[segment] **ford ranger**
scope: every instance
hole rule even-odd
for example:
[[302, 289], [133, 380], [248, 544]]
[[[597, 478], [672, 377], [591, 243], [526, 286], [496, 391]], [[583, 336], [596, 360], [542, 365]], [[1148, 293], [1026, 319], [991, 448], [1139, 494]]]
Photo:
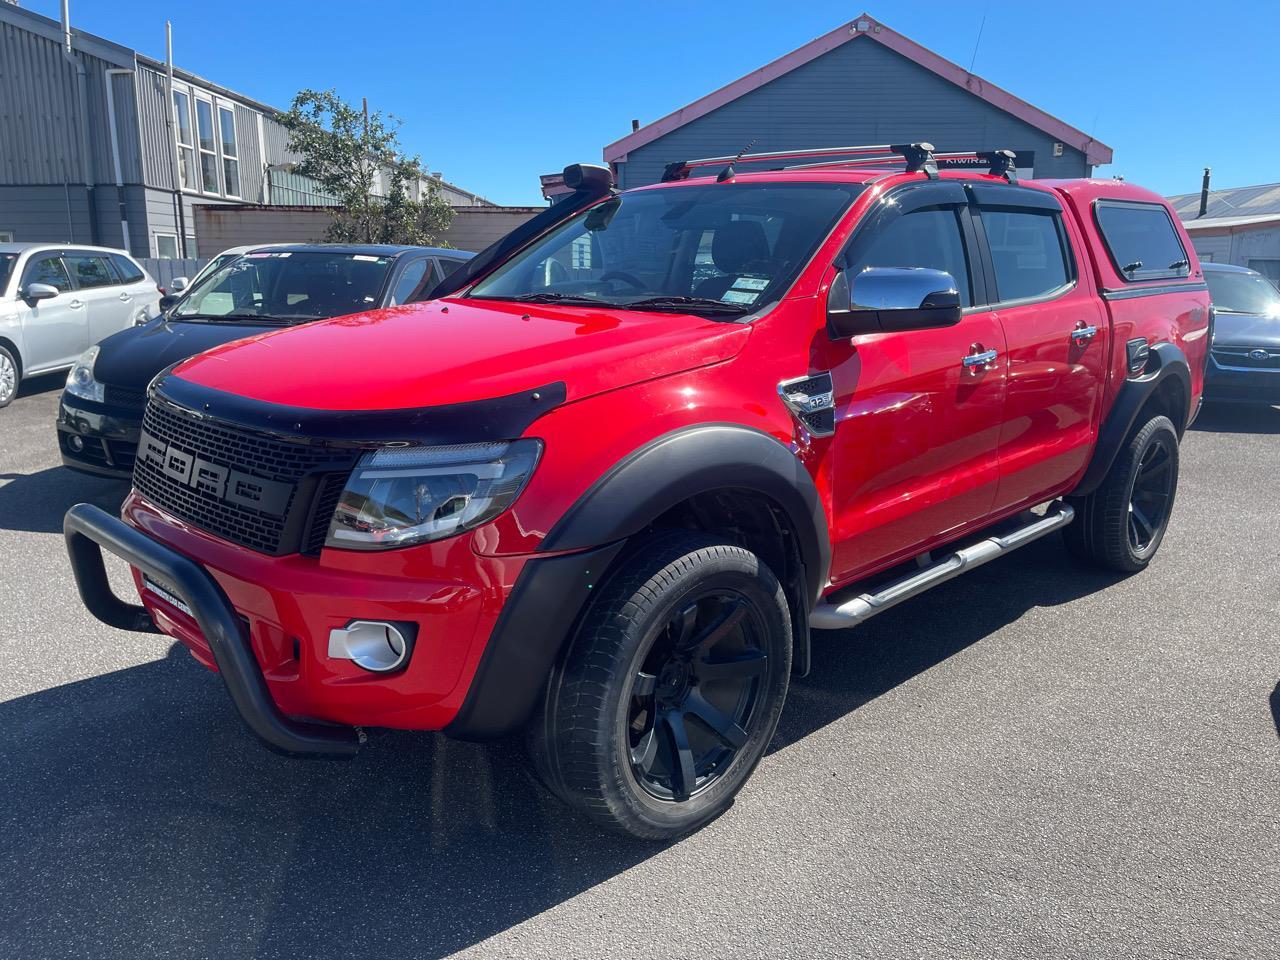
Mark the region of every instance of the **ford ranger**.
[[[117, 627], [166, 633], [221, 676], [236, 711], [266, 744], [289, 755], [351, 757], [372, 727], [441, 731], [463, 739], [525, 734], [535, 768], [554, 793], [597, 823], [647, 839], [678, 837], [724, 811], [767, 751], [792, 678], [808, 672], [812, 631], [846, 629], [942, 582], [1058, 530], [1074, 556], [1128, 574], [1143, 570], [1158, 551], [1175, 505], [1181, 436], [1199, 407], [1211, 319], [1207, 287], [1187, 235], [1160, 196], [1121, 181], [1019, 181], [1010, 153], [943, 156], [924, 143], [713, 158], [670, 164], [661, 183], [618, 193], [606, 168], [575, 164], [564, 171], [571, 193], [445, 279], [440, 298], [267, 333], [181, 361], [151, 382], [131, 491], [119, 520], [88, 504], [71, 508], [64, 525], [81, 599], [98, 618]], [[104, 577], [103, 548], [131, 564], [141, 605], [116, 598]]]

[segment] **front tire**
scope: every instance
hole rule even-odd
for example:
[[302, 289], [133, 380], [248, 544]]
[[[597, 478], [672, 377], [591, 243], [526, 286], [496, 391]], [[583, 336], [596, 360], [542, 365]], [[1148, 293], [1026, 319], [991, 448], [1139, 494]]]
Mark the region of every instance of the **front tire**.
[[726, 810], [762, 757], [777, 726], [788, 685], [791, 662], [791, 622], [784, 591], [772, 571], [750, 551], [702, 534], [675, 530], [641, 540], [589, 609], [566, 657], [550, 679], [541, 716], [531, 725], [530, 746], [536, 769], [553, 792], [600, 825], [644, 839], [665, 841], [696, 829]]
[[1172, 513], [1179, 472], [1179, 445], [1177, 433], [1171, 421], [1165, 416], [1155, 416], [1133, 432], [1098, 489], [1088, 496], [1069, 499], [1077, 514], [1075, 521], [1063, 531], [1067, 546], [1080, 559], [1123, 573], [1135, 573], [1145, 568], [1158, 551]]

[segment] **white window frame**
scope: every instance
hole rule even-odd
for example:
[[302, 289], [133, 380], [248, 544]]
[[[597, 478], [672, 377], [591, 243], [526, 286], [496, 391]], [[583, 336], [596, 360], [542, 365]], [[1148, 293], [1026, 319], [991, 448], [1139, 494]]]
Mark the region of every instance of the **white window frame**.
[[[224, 196], [235, 199], [241, 199], [243, 187], [239, 154], [239, 136], [236, 124], [236, 112], [234, 103], [223, 100], [214, 100], [215, 126], [217, 132], [216, 143], [220, 161], [220, 171]], [[222, 135], [222, 113], [229, 114], [235, 153], [228, 155], [224, 150], [225, 145]], [[236, 176], [240, 189], [235, 193], [230, 192], [226, 171], [228, 162], [235, 164]]]
[[0, 231], [0, 242], [5, 243], [10, 243], [14, 242], [14, 235], [12, 231]]
[[[193, 101], [194, 108], [192, 118], [197, 163], [200, 179], [200, 192], [207, 195], [222, 196], [223, 190], [221, 164], [221, 155], [219, 147], [220, 133], [218, 126], [216, 100], [212, 95], [195, 93]], [[210, 112], [210, 119], [213, 150], [207, 150], [200, 145], [199, 112], [198, 106], [201, 102], [209, 106]], [[214, 173], [217, 181], [211, 190], [205, 182], [204, 168], [202, 159], [204, 155], [212, 156]]]
[[[153, 244], [154, 254], [157, 259], [180, 259], [181, 249], [178, 242], [178, 235], [175, 233], [158, 232], [153, 233]], [[171, 239], [173, 243], [174, 256], [172, 258], [166, 257], [161, 253], [160, 246], [160, 242], [161, 238]]]
[[[195, 143], [198, 137], [192, 93], [189, 87], [180, 88], [174, 84], [170, 106], [173, 116], [175, 143], [178, 154], [176, 176], [178, 180], [177, 186], [184, 192], [196, 194], [200, 192], [200, 175], [198, 153]], [[181, 139], [181, 125], [177, 108], [177, 100], [179, 96], [185, 98], [188, 109], [188, 117], [190, 125], [191, 143], [184, 143]], [[181, 153], [184, 149], [190, 151], [190, 168], [192, 181], [190, 185], [182, 183], [181, 172]]]

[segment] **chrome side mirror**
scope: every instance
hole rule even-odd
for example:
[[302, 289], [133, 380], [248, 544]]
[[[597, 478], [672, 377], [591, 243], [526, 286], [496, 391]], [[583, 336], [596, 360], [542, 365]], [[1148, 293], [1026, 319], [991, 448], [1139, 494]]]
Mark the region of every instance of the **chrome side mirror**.
[[38, 282], [34, 282], [26, 285], [21, 292], [22, 298], [28, 301], [33, 302], [55, 298], [60, 295], [61, 291], [56, 287], [52, 285]]
[[189, 279], [184, 276], [173, 278], [169, 285], [169, 291], [175, 294], [180, 293], [187, 289], [190, 283]]
[[835, 340], [861, 334], [904, 331], [952, 326], [960, 321], [962, 306], [955, 279], [948, 272], [927, 268], [870, 267], [852, 276], [846, 269], [837, 275], [829, 290], [827, 310], [829, 335]]

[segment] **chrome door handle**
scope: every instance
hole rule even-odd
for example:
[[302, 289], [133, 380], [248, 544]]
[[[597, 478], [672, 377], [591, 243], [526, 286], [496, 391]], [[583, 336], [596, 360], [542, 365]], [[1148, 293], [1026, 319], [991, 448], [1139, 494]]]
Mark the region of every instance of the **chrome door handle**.
[[1090, 340], [1096, 335], [1098, 331], [1096, 325], [1086, 325], [1081, 322], [1070, 334], [1071, 340], [1076, 343], [1081, 343]]
[[994, 348], [982, 351], [973, 353], [962, 358], [962, 363], [965, 368], [973, 368], [984, 367], [994, 362], [998, 358], [998, 353]]
[[68, 306], [73, 309], [78, 309], [83, 306], [82, 302], [78, 300], [73, 300], [69, 302]]
[[122, 291], [119, 295], [119, 299], [124, 302], [129, 302], [133, 298], [128, 294]]

